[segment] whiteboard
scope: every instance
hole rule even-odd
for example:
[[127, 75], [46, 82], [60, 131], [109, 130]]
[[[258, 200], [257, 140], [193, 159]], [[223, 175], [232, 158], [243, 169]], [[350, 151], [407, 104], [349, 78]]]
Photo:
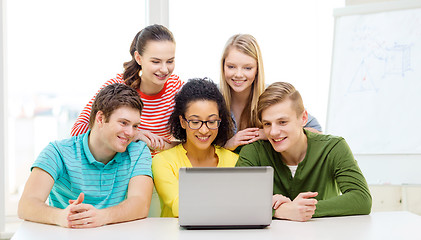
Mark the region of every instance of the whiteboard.
[[421, 154], [421, 148], [421, 5], [420, 1], [403, 1], [390, 4], [374, 4], [352, 8], [340, 9], [335, 11], [335, 26], [329, 99], [326, 127], [327, 133], [344, 137], [355, 154]]

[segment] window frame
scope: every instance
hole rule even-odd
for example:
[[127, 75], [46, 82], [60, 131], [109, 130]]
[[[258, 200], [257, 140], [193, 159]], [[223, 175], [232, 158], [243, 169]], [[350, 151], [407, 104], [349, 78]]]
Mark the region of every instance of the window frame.
[[[7, 148], [5, 147], [6, 143], [5, 139], [7, 134], [6, 131], [6, 116], [5, 112], [6, 92], [5, 90], [6, 86], [4, 75], [4, 40], [5, 38], [3, 33], [0, 42], [1, 46], [0, 51], [1, 55], [0, 64], [0, 72], [2, 73], [0, 76], [0, 92], [1, 90], [0, 97], [0, 132], [2, 133], [0, 137], [0, 198], [0, 237], [2, 237], [2, 233], [5, 232], [5, 197], [6, 191], [5, 186], [6, 178], [5, 163], [6, 157], [5, 159], [6, 154], [5, 152]], [[3, 24], [4, 24], [2, 16], [0, 19], [0, 32], [4, 33], [3, 28], [4, 30]], [[5, 13], [3, 10], [3, 0], [0, 0], [0, 10], [3, 17]]]
[[[0, 30], [2, 34], [0, 41], [1, 48], [0, 49], [1, 56], [0, 63], [0, 87], [0, 162], [0, 239], [12, 237], [13, 233], [8, 225], [16, 223], [17, 219], [17, 215], [6, 216], [6, 196], [8, 196], [8, 191], [6, 183], [6, 165], [7, 167], [6, 158], [8, 149], [7, 138], [8, 134], [6, 126], [7, 124], [7, 101], [8, 97], [6, 89], [7, 85], [6, 73], [5, 72], [7, 64], [7, 57], [5, 29], [5, 20], [7, 0], [0, 0], [0, 9], [2, 16], [0, 19]], [[168, 21], [169, 17], [168, 10], [169, 0], [145, 0], [145, 21], [146, 25], [155, 24], [153, 23], [161, 24], [168, 27]]]

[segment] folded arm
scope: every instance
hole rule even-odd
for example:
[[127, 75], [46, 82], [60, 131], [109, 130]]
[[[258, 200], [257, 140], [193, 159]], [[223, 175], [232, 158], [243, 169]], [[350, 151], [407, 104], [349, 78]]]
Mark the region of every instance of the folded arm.
[[39, 168], [34, 168], [27, 182], [18, 207], [18, 214], [21, 219], [35, 222], [58, 225], [64, 227], [86, 228], [99, 226], [111, 223], [122, 222], [143, 218], [147, 216], [151, 199], [153, 186], [152, 179], [148, 176], [135, 176], [130, 180], [127, 195], [127, 199], [115, 206], [103, 209], [97, 209], [90, 204], [83, 204], [83, 198], [84, 196], [82, 192], [76, 200], [70, 200], [68, 207], [61, 209], [47, 205], [45, 202], [54, 184], [54, 179], [46, 172]]
[[340, 140], [329, 154], [328, 158], [333, 158], [334, 168], [334, 176], [338, 186], [342, 194], [335, 197], [323, 200], [319, 200], [314, 217], [333, 216], [355, 215], [360, 214], [369, 214], [371, 210], [372, 200], [370, 192], [366, 181], [361, 171], [356, 162], [350, 149], [345, 140]]
[[108, 224], [130, 221], [147, 217], [151, 200], [153, 185], [152, 177], [142, 175], [131, 178], [128, 188], [127, 199], [115, 206], [102, 209], [98, 209], [90, 204], [83, 204], [73, 205], [70, 209], [72, 213], [69, 217], [69, 222], [72, 228], [87, 228], [96, 227]]
[[278, 206], [278, 208], [273, 208], [275, 209], [274, 218], [285, 219], [295, 221], [306, 221], [312, 218], [313, 214], [315, 213], [317, 201], [314, 197], [316, 197], [318, 193], [316, 192], [305, 192], [300, 194], [292, 201], [283, 200], [283, 203]]
[[31, 173], [26, 184], [18, 206], [18, 215], [21, 219], [36, 222], [59, 225], [65, 227], [70, 227], [69, 223], [67, 219], [70, 214], [70, 207], [80, 203], [81, 199], [78, 199], [71, 204], [68, 208], [63, 209], [52, 207], [45, 203], [54, 184], [54, 179], [45, 171], [39, 168], [34, 168]]

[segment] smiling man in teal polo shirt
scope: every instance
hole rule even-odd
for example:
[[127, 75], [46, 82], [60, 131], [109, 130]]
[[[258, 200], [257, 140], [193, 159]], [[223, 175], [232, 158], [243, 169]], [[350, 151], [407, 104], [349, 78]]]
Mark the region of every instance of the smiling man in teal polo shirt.
[[[102, 89], [98, 94], [93, 104], [89, 123], [91, 129], [87, 133], [64, 140], [51, 142], [40, 154], [30, 170], [32, 170], [19, 203], [18, 211], [19, 217], [26, 220], [75, 228], [90, 228], [112, 223], [129, 221], [146, 217], [148, 213], [152, 194], [153, 186], [151, 167], [151, 154], [145, 143], [132, 141], [138, 130], [143, 104], [135, 90], [123, 84], [113, 84]], [[49, 206], [44, 202], [49, 198]]]
[[354, 158], [350, 148], [342, 137], [314, 133], [302, 128], [307, 124], [308, 116], [299, 93], [291, 84], [284, 82], [279, 82], [271, 84], [258, 99], [257, 116], [269, 141], [260, 140], [245, 146], [241, 150], [237, 166], [270, 166], [274, 168], [273, 197], [274, 218], [287, 219], [297, 221], [306, 221], [314, 217], [353, 215], [370, 213], [372, 201], [369, 189], [366, 181]]

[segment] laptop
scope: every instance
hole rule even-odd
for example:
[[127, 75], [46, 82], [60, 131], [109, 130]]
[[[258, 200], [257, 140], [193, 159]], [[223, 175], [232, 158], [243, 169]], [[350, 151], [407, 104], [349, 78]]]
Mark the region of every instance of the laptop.
[[214, 167], [180, 168], [179, 173], [179, 222], [180, 226], [188, 229], [213, 228], [263, 228], [270, 225], [272, 220], [273, 171], [273, 167], [243, 167], [221, 168]]

